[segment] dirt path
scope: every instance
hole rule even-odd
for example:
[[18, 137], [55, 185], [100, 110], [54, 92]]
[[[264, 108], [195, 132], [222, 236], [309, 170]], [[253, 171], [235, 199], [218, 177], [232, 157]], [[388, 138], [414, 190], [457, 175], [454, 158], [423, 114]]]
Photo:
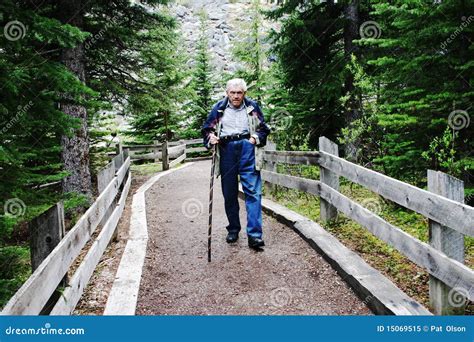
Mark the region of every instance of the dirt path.
[[[181, 314], [192, 315], [227, 314], [248, 315], [252, 314], [314, 314], [318, 315], [371, 314], [369, 310], [328, 264], [291, 229], [264, 215], [264, 238], [267, 245], [264, 252], [256, 252], [248, 248], [245, 232], [241, 231], [240, 239], [236, 245], [228, 245], [225, 241], [227, 221], [225, 215], [219, 177], [216, 183], [213, 228], [213, 259], [211, 263], [207, 262], [207, 215], [210, 161], [202, 161], [164, 177], [149, 190], [146, 197], [149, 240], [137, 307], [137, 315]], [[246, 224], [244, 202], [240, 200], [242, 227]]]

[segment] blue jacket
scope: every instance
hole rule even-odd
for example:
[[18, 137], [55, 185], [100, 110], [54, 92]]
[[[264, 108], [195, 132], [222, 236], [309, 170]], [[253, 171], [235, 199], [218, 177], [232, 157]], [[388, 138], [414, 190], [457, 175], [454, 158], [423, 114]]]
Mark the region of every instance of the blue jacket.
[[[266, 146], [267, 137], [270, 132], [270, 128], [266, 125], [263, 114], [257, 102], [244, 96], [244, 102], [247, 108], [248, 114], [250, 135], [254, 137], [257, 143], [256, 144], [255, 152], [256, 156], [256, 169], [260, 170], [262, 166], [259, 156], [262, 151], [262, 147]], [[207, 118], [202, 128], [203, 142], [206, 147], [210, 149], [209, 142], [209, 135], [212, 131], [215, 135], [220, 136], [221, 126], [221, 120], [228, 103], [228, 97], [225, 97], [214, 105]], [[219, 149], [217, 149], [217, 156], [215, 173], [219, 177]]]

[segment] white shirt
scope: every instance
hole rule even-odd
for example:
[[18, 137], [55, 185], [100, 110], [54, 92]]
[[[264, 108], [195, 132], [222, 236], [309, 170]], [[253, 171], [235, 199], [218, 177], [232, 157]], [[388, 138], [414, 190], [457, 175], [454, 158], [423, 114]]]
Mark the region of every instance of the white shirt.
[[236, 134], [245, 133], [249, 133], [249, 126], [247, 114], [247, 109], [244, 100], [239, 108], [234, 107], [229, 100], [221, 120], [221, 130], [220, 137]]

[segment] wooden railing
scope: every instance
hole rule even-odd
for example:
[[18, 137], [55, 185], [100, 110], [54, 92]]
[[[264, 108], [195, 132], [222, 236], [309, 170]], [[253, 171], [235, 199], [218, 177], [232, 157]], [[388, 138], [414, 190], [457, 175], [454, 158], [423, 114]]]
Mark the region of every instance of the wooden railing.
[[[123, 149], [127, 151], [132, 161], [141, 160], [154, 160], [157, 162], [162, 162], [164, 171], [183, 161], [186, 159], [186, 154], [194, 152], [204, 152], [208, 150], [202, 146], [202, 139], [193, 139], [191, 140], [184, 140], [159, 143], [157, 140], [151, 145], [133, 145], [123, 146]], [[201, 146], [195, 147], [189, 147], [195, 144], [201, 144]]]
[[[323, 222], [336, 218], [338, 212], [341, 212], [361, 225], [377, 237], [395, 248], [413, 262], [427, 270], [430, 275], [430, 302], [436, 314], [450, 314], [459, 312], [462, 307], [458, 302], [463, 299], [474, 300], [474, 271], [464, 264], [464, 236], [474, 236], [474, 208], [463, 203], [464, 199], [463, 182], [444, 173], [428, 170], [428, 190], [424, 190], [353, 163], [338, 157], [338, 146], [325, 137], [319, 139], [319, 151], [306, 152], [300, 151], [278, 151], [267, 149], [262, 155], [264, 166], [262, 173], [262, 179], [267, 182], [313, 194], [321, 198], [320, 217]], [[359, 184], [393, 202], [421, 214], [429, 219], [429, 244], [421, 241], [388, 222], [373, 212], [339, 192], [339, 175], [353, 182]], [[276, 163], [307, 165], [316, 165], [320, 167], [320, 181], [276, 173]]]
[[[63, 204], [59, 203], [32, 222], [30, 228], [33, 240], [32, 248], [34, 272], [8, 302], [1, 313], [3, 315], [37, 315], [45, 312], [54, 315], [68, 315], [73, 312], [99, 261], [115, 232], [119, 220], [122, 214], [131, 183], [130, 164], [130, 157], [127, 157], [126, 152], [121, 152], [98, 174], [98, 189], [99, 195], [95, 201], [72, 228], [64, 236], [64, 225]], [[102, 226], [99, 233], [93, 240], [78, 267], [71, 267], [92, 237], [99, 226]], [[68, 280], [64, 281], [66, 275], [73, 268], [75, 272]], [[59, 292], [59, 297], [51, 301], [53, 295]]]

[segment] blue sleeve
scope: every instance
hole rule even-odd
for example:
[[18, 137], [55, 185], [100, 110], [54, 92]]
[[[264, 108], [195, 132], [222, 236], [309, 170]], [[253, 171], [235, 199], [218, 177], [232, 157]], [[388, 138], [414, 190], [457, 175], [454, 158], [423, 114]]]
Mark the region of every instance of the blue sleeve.
[[202, 127], [201, 132], [203, 139], [203, 143], [205, 147], [209, 149], [210, 147], [208, 143], [209, 143], [209, 135], [211, 132], [215, 132], [218, 121], [218, 118], [217, 105], [215, 105], [210, 112], [207, 118]]

